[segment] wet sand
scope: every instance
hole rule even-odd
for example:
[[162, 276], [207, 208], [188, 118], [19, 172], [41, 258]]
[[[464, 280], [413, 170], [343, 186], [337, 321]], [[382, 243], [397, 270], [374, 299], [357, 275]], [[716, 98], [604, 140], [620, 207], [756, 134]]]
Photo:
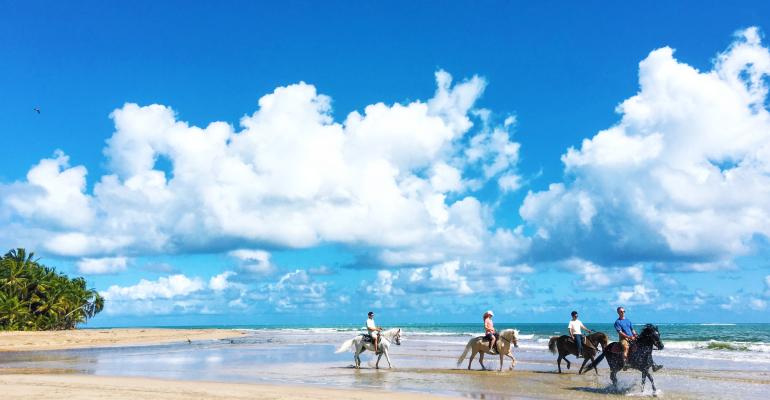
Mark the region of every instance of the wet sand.
[[[502, 372], [497, 372], [498, 362], [495, 357], [485, 359], [485, 365], [493, 371], [480, 371], [478, 361], [474, 359], [472, 371], [467, 370], [467, 358], [459, 368], [456, 359], [463, 349], [462, 338], [443, 338], [412, 336], [391, 350], [394, 369], [374, 369], [374, 356], [368, 352], [362, 355], [363, 363], [360, 371], [352, 367], [352, 353], [335, 354], [335, 347], [352, 334], [345, 332], [336, 332], [252, 331], [245, 335], [223, 340], [209, 340], [136, 347], [109, 347], [37, 352], [9, 352], [0, 354], [0, 385], [11, 384], [20, 393], [37, 393], [41, 386], [75, 399], [92, 396], [99, 398], [275, 398], [364, 398], [372, 393], [402, 393], [397, 396], [445, 396], [492, 400], [515, 399], [607, 399], [653, 395], [650, 384], [642, 391], [639, 371], [620, 372], [618, 388], [611, 386], [605, 362], [600, 367], [598, 374], [577, 375], [575, 363], [561, 374], [556, 373], [555, 356], [536, 343], [515, 349], [516, 367], [512, 372], [507, 361]], [[711, 361], [667, 356], [663, 350], [654, 356], [667, 367], [654, 374], [659, 397], [670, 399], [764, 399], [770, 387], [770, 368], [762, 363]], [[388, 366], [383, 357], [381, 367]]]
[[113, 346], [149, 345], [154, 344], [234, 338], [245, 334], [241, 331], [222, 329], [175, 329], [141, 328], [139, 329], [95, 329], [60, 331], [25, 332], [27, 331], [0, 332], [0, 352], [21, 351], [56, 350]]
[[305, 399], [328, 400], [348, 399], [363, 400], [422, 400], [439, 399], [443, 397], [426, 395], [421, 393], [392, 393], [374, 390], [363, 391], [359, 390], [334, 389], [300, 386], [286, 386], [186, 381], [164, 380], [146, 378], [102, 377], [79, 375], [40, 375], [0, 374], [0, 386], [3, 386], [3, 399], [21, 399], [56, 400], [64, 398], [71, 400], [111, 399], [116, 400], [152, 399], [163, 400], [200, 399], [263, 399], [286, 400]]

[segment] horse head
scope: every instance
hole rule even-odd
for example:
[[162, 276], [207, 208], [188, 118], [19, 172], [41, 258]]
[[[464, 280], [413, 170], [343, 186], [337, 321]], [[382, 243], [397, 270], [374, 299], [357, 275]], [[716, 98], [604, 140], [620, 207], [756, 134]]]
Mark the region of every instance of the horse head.
[[401, 344], [400, 340], [401, 334], [401, 329], [399, 328], [393, 328], [382, 332], [381, 335], [384, 336], [397, 345]]
[[653, 345], [659, 350], [661, 350], [665, 347], [660, 338], [658, 327], [652, 324], [647, 324], [639, 336], [639, 338], [645, 341], [649, 341]]
[[500, 336], [509, 342], [514, 346], [512, 347], [518, 347], [518, 340], [519, 330], [515, 329], [506, 329], [500, 333]]
[[605, 348], [608, 344], [609, 340], [606, 334], [602, 332], [597, 332], [593, 334], [588, 336], [588, 338], [593, 344], [597, 349], [600, 345], [603, 352]]

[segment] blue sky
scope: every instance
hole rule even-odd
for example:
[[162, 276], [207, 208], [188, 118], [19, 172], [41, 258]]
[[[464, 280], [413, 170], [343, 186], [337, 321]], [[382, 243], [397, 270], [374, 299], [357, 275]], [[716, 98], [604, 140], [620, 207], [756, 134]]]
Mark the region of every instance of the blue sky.
[[767, 189], [770, 124], [767, 112], [769, 6], [763, 3], [680, 2], [663, 6], [500, 2], [483, 4], [310, 2], [201, 4], [137, 2], [127, 5], [87, 2], [77, 4], [0, 2], [0, 131], [6, 144], [0, 150], [0, 246], [32, 248], [43, 262], [71, 274], [82, 274], [109, 298], [107, 308], [94, 325], [248, 323], [353, 323], [374, 308], [385, 321], [472, 322], [491, 307], [502, 322], [560, 321], [578, 308], [586, 321], [611, 321], [616, 305], [625, 305], [633, 319], [666, 322], [769, 322], [770, 270], [767, 263], [770, 204]]

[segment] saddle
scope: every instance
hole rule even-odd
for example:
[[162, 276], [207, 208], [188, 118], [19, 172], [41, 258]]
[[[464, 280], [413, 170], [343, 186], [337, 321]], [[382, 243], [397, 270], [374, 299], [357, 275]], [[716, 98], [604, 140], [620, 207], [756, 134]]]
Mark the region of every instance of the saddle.
[[362, 341], [365, 343], [373, 343], [374, 341], [373, 337], [369, 334], [363, 333], [361, 334], [362, 338]]
[[[482, 345], [489, 347], [490, 343], [489, 340], [486, 339], [486, 335], [481, 336], [477, 337]], [[500, 337], [498, 332], [495, 332], [494, 335], [496, 339], [496, 347], [500, 344]], [[494, 354], [498, 354], [498, 349], [496, 348], [492, 348], [490, 352]]]
[[[609, 352], [617, 354], [623, 354], [623, 348], [619, 342], [611, 342], [604, 350], [605, 352]], [[638, 345], [634, 342], [630, 344], [629, 350], [629, 354], [633, 354], [637, 349]]]

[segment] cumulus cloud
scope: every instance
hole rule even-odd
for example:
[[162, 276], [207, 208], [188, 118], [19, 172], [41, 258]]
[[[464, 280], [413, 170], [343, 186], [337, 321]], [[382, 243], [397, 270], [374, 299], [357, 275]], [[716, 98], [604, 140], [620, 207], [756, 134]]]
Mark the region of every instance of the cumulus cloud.
[[209, 283], [209, 288], [215, 291], [220, 292], [229, 288], [234, 284], [227, 279], [238, 274], [232, 271], [226, 271], [217, 275], [210, 278]]
[[[453, 260], [426, 267], [408, 268], [402, 268], [396, 271], [388, 270], [378, 270], [375, 280], [362, 282], [362, 291], [375, 300], [375, 307], [395, 307], [399, 305], [399, 298], [407, 294], [418, 294], [431, 293], [432, 295], [453, 298], [481, 293], [511, 294], [515, 297], [523, 297], [527, 288], [522, 276], [535, 272], [533, 268], [525, 264], [510, 266], [495, 264], [483, 264], [464, 262]], [[427, 305], [414, 303], [421, 308]]]
[[262, 250], [239, 249], [227, 253], [231, 256], [239, 260], [241, 269], [248, 272], [264, 275], [270, 274], [276, 271], [276, 268], [270, 260], [271, 256], [269, 252]]
[[581, 275], [581, 280], [574, 283], [580, 288], [586, 290], [597, 290], [612, 286], [616, 287], [641, 283], [643, 279], [643, 268], [640, 266], [634, 266], [622, 268], [606, 268], [595, 264], [589, 261], [573, 258], [565, 262], [565, 268], [570, 271]]
[[306, 309], [320, 309], [329, 306], [326, 297], [328, 283], [314, 281], [310, 275], [304, 270], [296, 270], [283, 275], [276, 284], [271, 284], [266, 287], [269, 293], [268, 301], [279, 310], [295, 309], [299, 308]]
[[579, 148], [570, 148], [562, 157], [568, 180], [563, 183], [554, 183], [547, 190], [529, 193], [520, 208], [520, 215], [537, 233], [533, 238], [533, 255], [539, 259], [559, 259], [575, 257], [603, 264], [631, 263], [649, 261], [689, 263], [707, 268], [730, 264], [724, 262], [749, 251], [756, 236], [770, 237], [770, 118], [766, 107], [770, 66], [770, 52], [762, 45], [756, 27], [737, 33], [735, 42], [717, 57], [712, 70], [700, 71], [675, 59], [673, 49], [666, 47], [653, 51], [639, 65], [639, 93], [619, 104], [617, 111], [622, 117], [617, 124], [584, 141]]
[[622, 290], [618, 292], [618, 296], [616, 301], [618, 304], [641, 305], [645, 305], [653, 303], [658, 298], [659, 294], [658, 290], [647, 285], [643, 284], [638, 284], [633, 286], [630, 290]]
[[126, 257], [108, 257], [104, 258], [84, 258], [77, 262], [77, 266], [78, 272], [85, 274], [113, 274], [126, 270], [128, 261]]
[[169, 299], [186, 296], [204, 289], [206, 284], [198, 277], [190, 278], [182, 274], [177, 274], [166, 277], [161, 277], [154, 281], [142, 279], [136, 285], [123, 287], [118, 285], [112, 285], [105, 291], [100, 294], [108, 301], [133, 300]]
[[[447, 72], [436, 72], [437, 89], [431, 99], [403, 104], [372, 104], [349, 114], [339, 123], [332, 118], [331, 98], [318, 92], [314, 86], [303, 82], [279, 88], [259, 99], [259, 109], [241, 119], [240, 130], [220, 121], [200, 127], [178, 120], [172, 108], [156, 104], [144, 106], [129, 103], [111, 113], [116, 128], [104, 151], [109, 173], [98, 178], [89, 193], [84, 166], [70, 166], [67, 156], [60, 151], [32, 168], [25, 180], [0, 189], [0, 201], [9, 207], [11, 220], [28, 223], [47, 252], [69, 256], [88, 256], [116, 254], [160, 254], [195, 251], [235, 251], [236, 256], [247, 256], [243, 246], [311, 247], [323, 242], [361, 244], [390, 251], [389, 261], [399, 263], [422, 257], [437, 263], [457, 254], [472, 254], [482, 248], [490, 225], [484, 206], [471, 192], [497, 179], [501, 191], [517, 190], [521, 182], [515, 170], [520, 146], [512, 141], [513, 117], [495, 126], [490, 111], [473, 109], [487, 83], [478, 76], [455, 83]], [[272, 270], [264, 254], [252, 253], [244, 267], [262, 273]]]

